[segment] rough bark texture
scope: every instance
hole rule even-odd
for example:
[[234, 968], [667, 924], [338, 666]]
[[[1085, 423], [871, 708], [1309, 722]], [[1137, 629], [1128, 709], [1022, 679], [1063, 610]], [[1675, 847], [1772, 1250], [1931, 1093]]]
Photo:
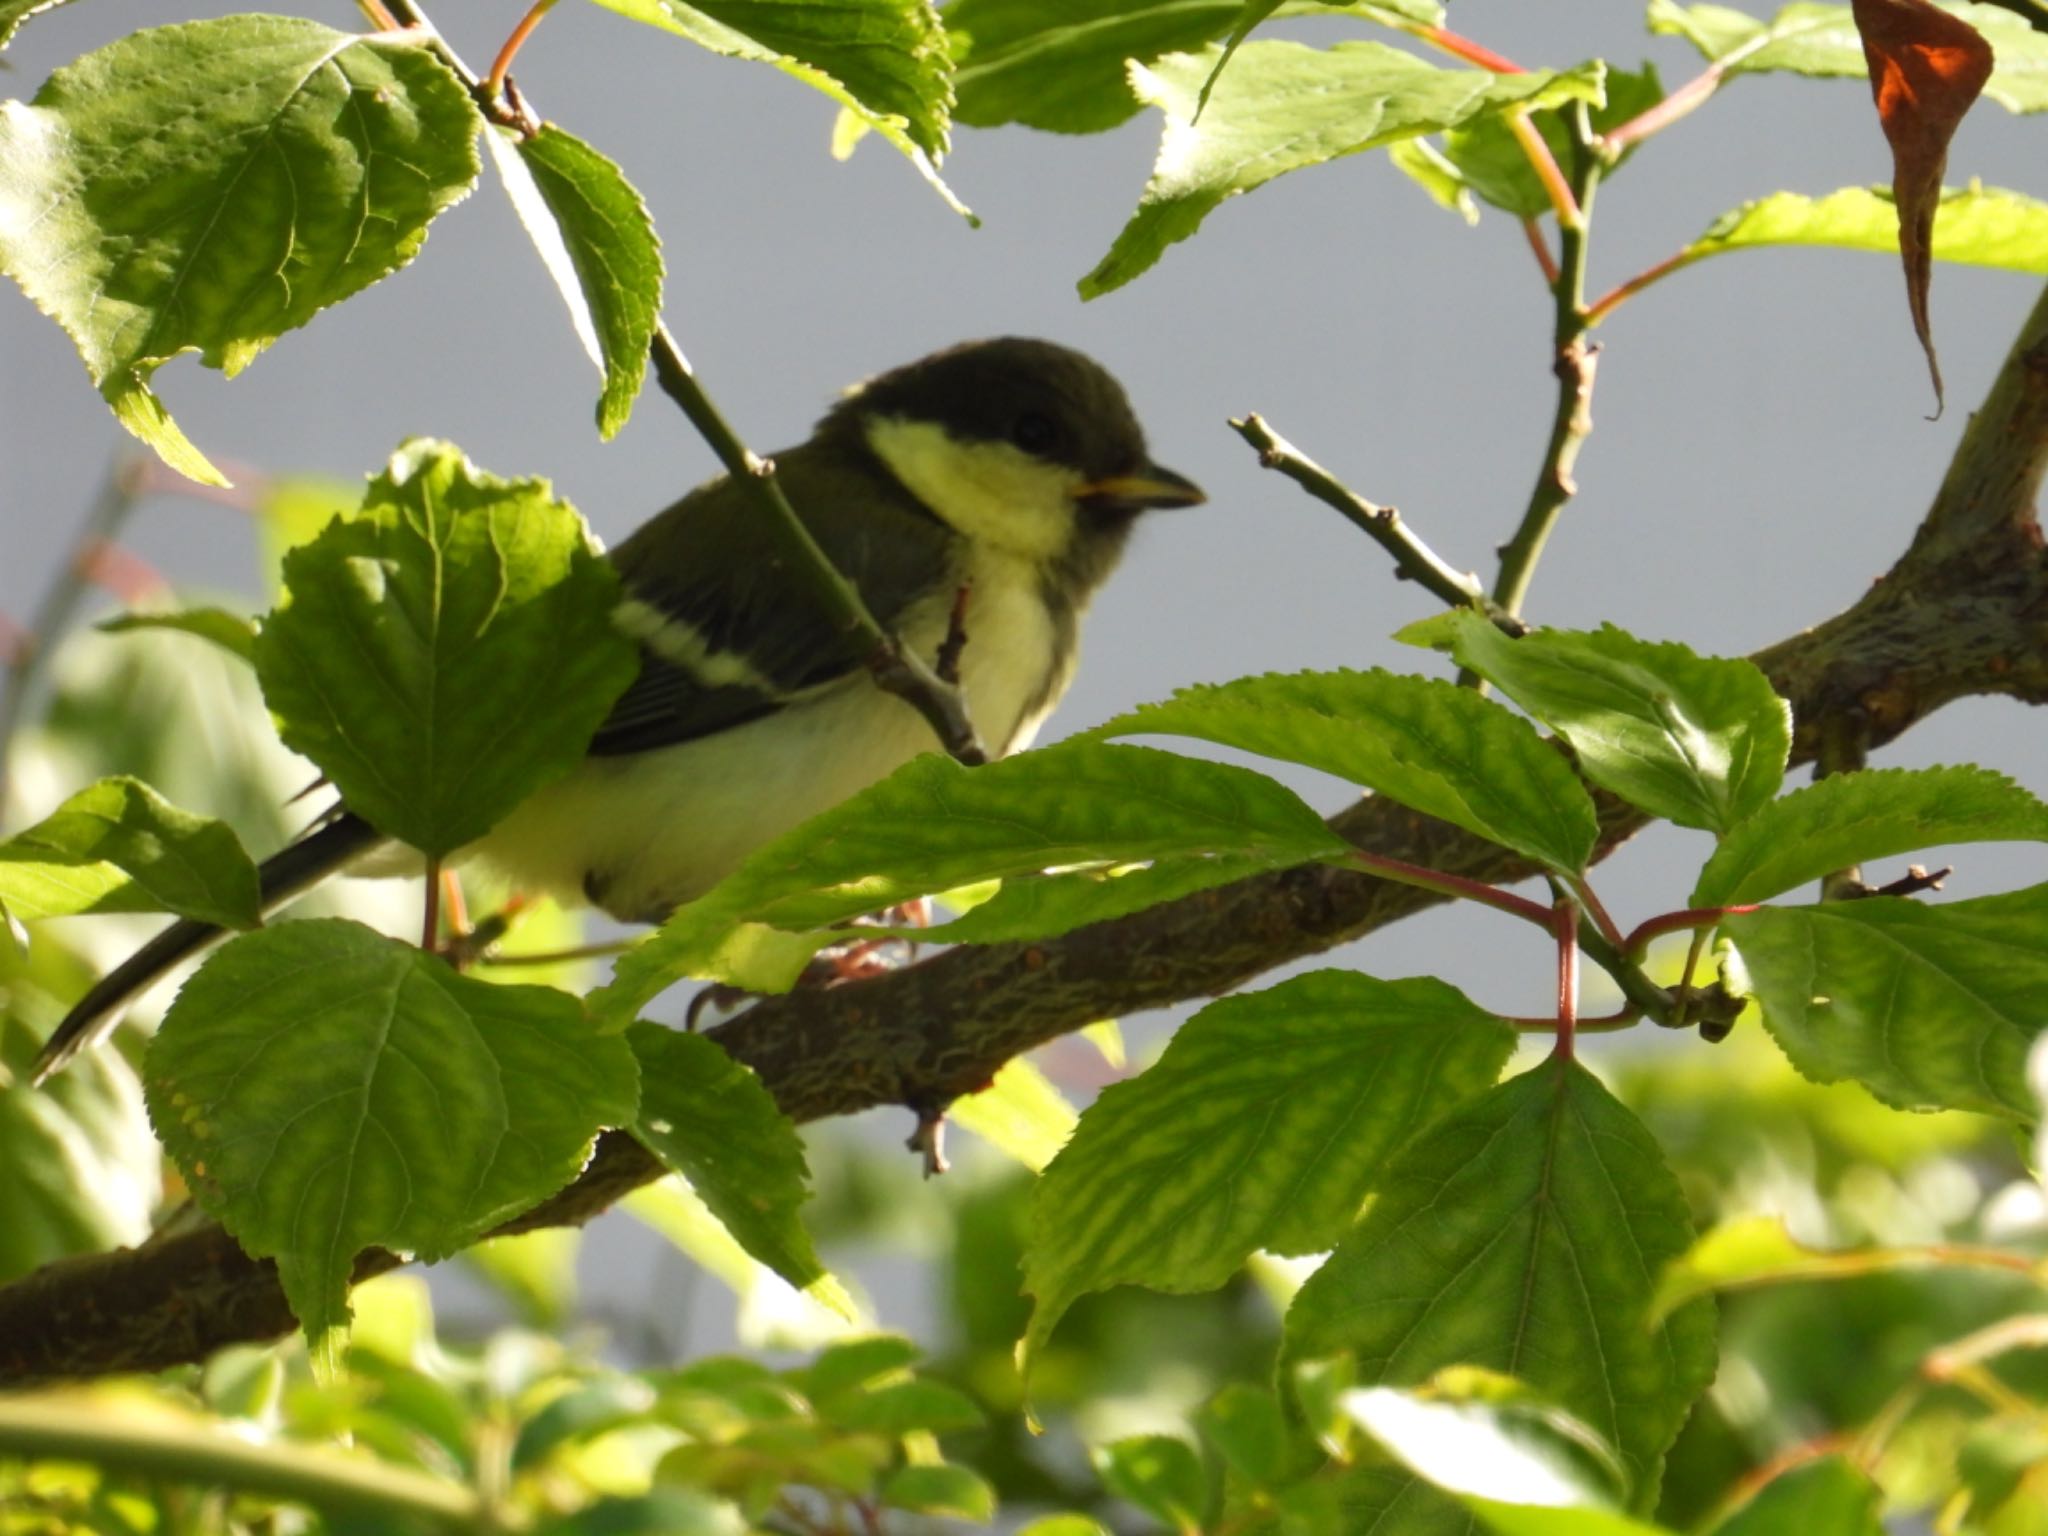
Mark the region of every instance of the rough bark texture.
[[[884, 978], [766, 1000], [712, 1035], [758, 1074], [792, 1118], [806, 1122], [889, 1103], [930, 1109], [985, 1084], [1005, 1060], [1090, 1021], [1222, 992], [1271, 968], [1358, 937], [1440, 899], [1413, 888], [1319, 866], [1263, 876], [1040, 943], [956, 948]], [[1754, 657], [1795, 708], [1794, 762], [1878, 747], [1953, 699], [1992, 694], [2048, 703], [2048, 562], [2033, 507], [2048, 457], [2048, 295], [2043, 295], [1965, 440], [1909, 550], [1851, 609]], [[195, 1362], [221, 1344], [278, 1337], [294, 1326], [270, 1263], [251, 1261], [216, 1223], [163, 1232], [139, 1248], [60, 1261], [0, 1290], [0, 1387]], [[1365, 799], [1331, 820], [1358, 847], [1495, 883], [1534, 872], [1506, 851], [1384, 801]], [[500, 1231], [582, 1223], [662, 1170], [630, 1137], [608, 1133], [578, 1180]], [[1612, 797], [1599, 794], [1603, 854], [1632, 834], [1645, 818]], [[398, 1266], [398, 1256], [371, 1251], [357, 1261], [358, 1281]]]

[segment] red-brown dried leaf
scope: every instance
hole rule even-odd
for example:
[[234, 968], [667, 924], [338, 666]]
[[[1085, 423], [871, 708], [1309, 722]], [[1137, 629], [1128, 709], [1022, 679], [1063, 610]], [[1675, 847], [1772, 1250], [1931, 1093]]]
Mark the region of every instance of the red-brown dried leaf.
[[1950, 139], [1993, 71], [1993, 49], [1973, 27], [1924, 0], [1852, 0], [1852, 10], [1863, 44], [1878, 114], [1895, 162], [1893, 184], [1900, 229], [1900, 243], [1914, 329], [1926, 353], [1940, 409], [1943, 389], [1928, 316], [1932, 234]]

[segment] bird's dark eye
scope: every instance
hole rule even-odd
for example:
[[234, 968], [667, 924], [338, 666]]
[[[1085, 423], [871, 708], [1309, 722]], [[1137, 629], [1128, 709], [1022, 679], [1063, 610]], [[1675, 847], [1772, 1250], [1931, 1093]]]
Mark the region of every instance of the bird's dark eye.
[[1058, 436], [1058, 429], [1050, 417], [1038, 411], [1029, 411], [1020, 415], [1014, 422], [1011, 429], [1011, 439], [1015, 446], [1032, 455], [1042, 455], [1054, 446]]

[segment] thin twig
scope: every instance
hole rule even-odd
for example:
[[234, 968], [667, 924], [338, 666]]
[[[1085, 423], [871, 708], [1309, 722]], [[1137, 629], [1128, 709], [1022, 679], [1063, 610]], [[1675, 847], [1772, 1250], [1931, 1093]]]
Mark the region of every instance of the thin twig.
[[1619, 305], [1656, 282], [1702, 258], [1703, 253], [1689, 247], [1674, 254], [1613, 288], [1585, 309], [1587, 329], [1598, 326]]
[[1510, 109], [1504, 116], [1505, 124], [1521, 148], [1551, 204], [1562, 232], [1582, 228], [1587, 211], [1581, 198], [1558, 165], [1548, 143], [1526, 110]]
[[949, 686], [877, 623], [854, 586], [839, 573], [794, 510], [774, 476], [772, 463], [755, 455], [741, 442], [704, 391], [665, 325], [657, 324], [651, 351], [657, 380], [705, 439], [736, 482], [751, 488], [770, 537], [777, 541], [810, 589], [806, 595], [846, 641], [846, 650], [859, 655], [878, 686], [910, 703], [929, 722], [945, 751], [970, 766], [987, 760], [958, 689]]
[[1555, 1055], [1563, 1061], [1571, 1061], [1575, 1055], [1579, 986], [1578, 948], [1577, 938], [1580, 914], [1577, 903], [1570, 896], [1563, 896], [1554, 904], [1553, 925], [1557, 949], [1557, 1002]]
[[1261, 467], [1276, 470], [1337, 511], [1381, 545], [1394, 558], [1398, 577], [1415, 581], [1449, 606], [1477, 608], [1514, 636], [1525, 632], [1526, 628], [1492, 607], [1476, 574], [1457, 571], [1434, 552], [1403, 520], [1396, 509], [1363, 499], [1269, 428], [1259, 415], [1251, 414], [1228, 423], [1260, 456]]
[[1560, 273], [1552, 288], [1556, 299], [1553, 370], [1559, 382], [1551, 435], [1539, 476], [1518, 529], [1501, 550], [1501, 567], [1492, 595], [1504, 612], [1519, 615], [1540, 556], [1561, 511], [1577, 490], [1572, 474], [1579, 448], [1592, 428], [1590, 404], [1598, 349], [1587, 343], [1584, 289], [1588, 255], [1588, 231], [1585, 225], [1600, 176], [1600, 161], [1590, 152], [1588, 119], [1582, 108], [1569, 114], [1576, 143], [1575, 194], [1580, 221], [1561, 225], [1558, 254]]
[[1411, 862], [1361, 849], [1353, 849], [1345, 859], [1376, 876], [1447, 896], [1474, 901], [1548, 929], [1552, 923], [1551, 907], [1483, 882], [1425, 867]]
[[1521, 221], [1526, 240], [1543, 276], [1546, 287], [1554, 287], [1559, 277], [1559, 270], [1556, 259], [1550, 249], [1542, 227], [1537, 218], [1529, 217]]
[[1755, 37], [1709, 64], [1702, 72], [1629, 121], [1594, 140], [1596, 150], [1611, 167], [1634, 146], [1692, 113], [1713, 97], [1734, 67], [1775, 40], [1769, 29], [1761, 29]]
[[484, 85], [493, 97], [503, 93], [514, 58], [558, 0], [536, 0], [509, 36], [494, 60]]

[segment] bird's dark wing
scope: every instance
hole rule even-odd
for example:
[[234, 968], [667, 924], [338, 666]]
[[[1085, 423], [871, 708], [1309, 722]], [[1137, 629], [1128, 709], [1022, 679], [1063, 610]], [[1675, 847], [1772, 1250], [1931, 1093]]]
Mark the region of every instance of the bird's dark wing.
[[[797, 694], [852, 671], [859, 663], [845, 636], [835, 631], [786, 562], [770, 559], [760, 511], [743, 488], [723, 479], [700, 488], [659, 515], [612, 552], [627, 596], [645, 607], [633, 617], [643, 628], [641, 673], [617, 702], [591, 744], [592, 755], [621, 755], [683, 743], [774, 713]], [[778, 478], [790, 500], [838, 570], [854, 582], [880, 624], [892, 628], [916, 595], [947, 583], [958, 537], [916, 503], [858, 444], [814, 440], [777, 458]]]

